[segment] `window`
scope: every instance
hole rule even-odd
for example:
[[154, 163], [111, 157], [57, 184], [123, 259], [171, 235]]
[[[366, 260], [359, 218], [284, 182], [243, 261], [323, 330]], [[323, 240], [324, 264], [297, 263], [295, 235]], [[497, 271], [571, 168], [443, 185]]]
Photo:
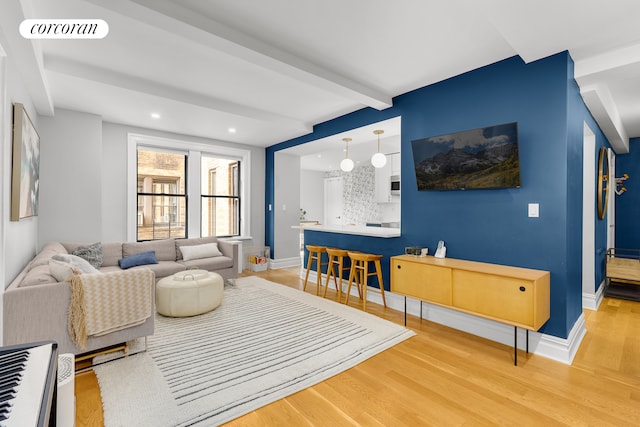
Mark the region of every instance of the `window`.
[[187, 205], [186, 182], [186, 168], [187, 156], [183, 154], [140, 147], [137, 151], [137, 241], [173, 238], [183, 238], [187, 236]]
[[242, 238], [250, 236], [251, 204], [250, 184], [251, 178], [251, 150], [225, 144], [218, 144], [212, 140], [206, 144], [192, 141], [176, 140], [161, 137], [129, 133], [128, 137], [127, 192], [127, 205], [131, 207], [127, 211], [127, 239], [131, 241], [170, 238], [212, 236]]
[[240, 232], [240, 161], [236, 159], [226, 159], [203, 154], [201, 158], [201, 208], [201, 236], [238, 236]]

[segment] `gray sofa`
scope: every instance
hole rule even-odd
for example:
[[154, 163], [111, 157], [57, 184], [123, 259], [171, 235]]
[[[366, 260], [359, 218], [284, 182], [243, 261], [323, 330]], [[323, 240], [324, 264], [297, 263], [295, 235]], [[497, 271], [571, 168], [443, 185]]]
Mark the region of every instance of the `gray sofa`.
[[[49, 273], [49, 261], [54, 255], [71, 253], [78, 247], [87, 244], [49, 242], [41, 250], [5, 290], [3, 302], [3, 345], [11, 345], [46, 340], [53, 340], [58, 342], [58, 352], [78, 354], [89, 352], [154, 334], [154, 317], [152, 316], [140, 325], [96, 337], [90, 336], [84, 349], [78, 348], [70, 338], [67, 327], [68, 321], [68, 309], [72, 290], [67, 282], [59, 282]], [[225, 279], [238, 277], [239, 253], [238, 243], [218, 240], [214, 237], [191, 239], [172, 239], [144, 242], [102, 243], [103, 262], [99, 269], [102, 272], [119, 272], [125, 274], [134, 269], [147, 268], [154, 272], [156, 282], [162, 278], [187, 269], [196, 268], [217, 272]], [[217, 242], [221, 256], [184, 261], [180, 247], [207, 244]], [[118, 264], [119, 259], [148, 251], [155, 251], [158, 263], [138, 266], [123, 271]], [[155, 312], [155, 301], [151, 302]]]

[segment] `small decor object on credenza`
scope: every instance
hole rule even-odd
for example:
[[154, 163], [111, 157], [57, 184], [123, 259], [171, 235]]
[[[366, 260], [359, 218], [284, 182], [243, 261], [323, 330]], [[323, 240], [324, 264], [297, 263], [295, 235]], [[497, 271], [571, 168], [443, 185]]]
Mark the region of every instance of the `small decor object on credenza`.
[[39, 177], [39, 136], [23, 105], [15, 102], [13, 111], [14, 115], [13, 126], [13, 146], [11, 206], [10, 220], [15, 221], [38, 215]]
[[446, 256], [446, 246], [444, 245], [444, 241], [440, 240], [438, 243], [438, 244], [434, 257], [439, 258], [445, 258]]
[[420, 256], [422, 253], [422, 248], [419, 246], [413, 246], [409, 247], [405, 247], [405, 254], [415, 256]]

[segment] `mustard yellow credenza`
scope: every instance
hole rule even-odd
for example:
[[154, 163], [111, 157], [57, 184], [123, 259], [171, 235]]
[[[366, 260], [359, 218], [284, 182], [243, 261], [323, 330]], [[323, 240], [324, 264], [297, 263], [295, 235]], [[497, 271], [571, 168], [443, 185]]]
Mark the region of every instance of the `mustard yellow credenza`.
[[391, 291], [405, 297], [405, 326], [406, 324], [406, 296], [426, 302], [504, 323], [514, 326], [514, 364], [517, 364], [517, 327], [527, 330], [527, 353], [528, 351], [528, 330], [538, 331], [550, 317], [550, 273], [545, 271], [455, 259], [424, 256], [401, 255], [391, 257]]

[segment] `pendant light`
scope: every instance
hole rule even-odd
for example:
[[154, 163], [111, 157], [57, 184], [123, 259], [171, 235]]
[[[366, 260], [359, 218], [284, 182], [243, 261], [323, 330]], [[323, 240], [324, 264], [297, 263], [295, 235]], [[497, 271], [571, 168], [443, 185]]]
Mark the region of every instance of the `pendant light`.
[[380, 168], [384, 167], [387, 161], [386, 156], [382, 153], [380, 151], [380, 135], [385, 132], [383, 131], [385, 130], [374, 130], [373, 132], [378, 138], [377, 152], [371, 157], [371, 164], [376, 168]]
[[346, 149], [346, 154], [345, 159], [342, 160], [340, 164], [340, 169], [345, 172], [350, 172], [354, 167], [354, 161], [349, 158], [348, 147], [348, 143], [353, 139], [349, 138], [343, 138], [344, 143], [345, 141]]

